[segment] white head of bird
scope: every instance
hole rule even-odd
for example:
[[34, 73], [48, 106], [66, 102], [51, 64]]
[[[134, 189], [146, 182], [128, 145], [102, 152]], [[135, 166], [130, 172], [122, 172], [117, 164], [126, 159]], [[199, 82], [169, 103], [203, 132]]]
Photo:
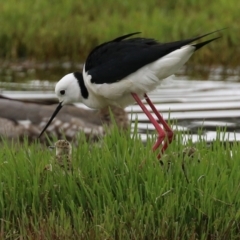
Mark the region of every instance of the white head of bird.
[[55, 89], [55, 93], [57, 96], [62, 106], [66, 104], [75, 102], [80, 101], [81, 101], [82, 96], [80, 91], [80, 87], [77, 78], [73, 75], [75, 74], [71, 73], [66, 75], [56, 84]]

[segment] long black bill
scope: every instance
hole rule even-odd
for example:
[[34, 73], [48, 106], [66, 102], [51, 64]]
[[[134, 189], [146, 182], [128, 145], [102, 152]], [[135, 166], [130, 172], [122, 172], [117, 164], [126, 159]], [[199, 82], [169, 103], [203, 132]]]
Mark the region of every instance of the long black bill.
[[41, 137], [44, 132], [48, 127], [51, 123], [55, 117], [61, 109], [62, 108], [62, 104], [61, 101], [55, 110], [52, 116], [49, 120], [48, 122], [38, 137], [39, 139]]

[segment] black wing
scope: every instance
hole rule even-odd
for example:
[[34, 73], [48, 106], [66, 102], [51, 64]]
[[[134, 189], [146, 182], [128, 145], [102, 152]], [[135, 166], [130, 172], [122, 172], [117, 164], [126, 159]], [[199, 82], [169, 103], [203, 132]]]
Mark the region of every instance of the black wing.
[[[85, 70], [88, 74], [92, 76], [91, 82], [96, 84], [109, 83], [113, 83], [119, 81], [130, 74], [136, 71], [142, 67], [168, 54], [173, 51], [178, 49], [194, 41], [211, 34], [215, 32], [213, 32], [197, 37], [185, 40], [167, 43], [162, 44], [153, 39], [141, 38], [124, 39], [137, 33], [125, 35], [121, 37], [115, 39], [109, 42], [104, 43], [95, 48], [90, 54], [87, 59], [85, 65]], [[201, 46], [196, 45], [195, 45], [197, 50]], [[205, 42], [200, 44], [202, 46], [207, 43]], [[210, 42], [210, 40], [206, 42]]]

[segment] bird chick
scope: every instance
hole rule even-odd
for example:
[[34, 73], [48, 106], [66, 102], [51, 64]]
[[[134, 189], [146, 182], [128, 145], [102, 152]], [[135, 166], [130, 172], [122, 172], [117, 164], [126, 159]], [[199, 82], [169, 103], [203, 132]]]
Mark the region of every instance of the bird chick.
[[58, 140], [54, 145], [49, 148], [55, 148], [56, 150], [56, 155], [55, 159], [57, 163], [60, 167], [65, 168], [68, 170], [71, 170], [72, 168], [72, 147], [70, 143], [66, 140]]

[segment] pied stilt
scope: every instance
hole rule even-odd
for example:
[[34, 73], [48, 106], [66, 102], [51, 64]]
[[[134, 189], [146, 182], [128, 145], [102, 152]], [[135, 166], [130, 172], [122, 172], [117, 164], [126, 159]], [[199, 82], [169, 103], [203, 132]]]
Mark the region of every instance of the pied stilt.
[[[59, 104], [52, 116], [40, 135], [40, 137], [63, 106], [68, 103], [78, 102], [82, 102], [87, 106], [91, 108], [100, 109], [110, 105], [125, 107], [136, 101], [140, 106], [155, 127], [158, 133], [158, 138], [152, 150], [156, 150], [161, 144], [161, 150], [158, 156], [159, 158], [171, 142], [173, 137], [173, 132], [157, 110], [147, 95], [148, 92], [153, 90], [160, 84], [162, 80], [173, 74], [187, 62], [194, 52], [210, 42], [219, 38], [219, 36], [200, 43], [191, 43], [215, 32], [213, 32], [189, 39], [165, 43], [160, 43], [153, 39], [143, 38], [138, 37], [132, 38], [128, 38], [140, 32], [136, 32], [119, 37], [111, 41], [103, 43], [92, 50], [87, 59], [84, 65], [82, 73], [78, 72], [71, 73], [63, 77], [56, 85], [55, 92], [59, 100]], [[156, 120], [141, 101], [144, 97], [159, 121]], [[164, 129], [159, 125], [158, 121], [161, 123]]]

